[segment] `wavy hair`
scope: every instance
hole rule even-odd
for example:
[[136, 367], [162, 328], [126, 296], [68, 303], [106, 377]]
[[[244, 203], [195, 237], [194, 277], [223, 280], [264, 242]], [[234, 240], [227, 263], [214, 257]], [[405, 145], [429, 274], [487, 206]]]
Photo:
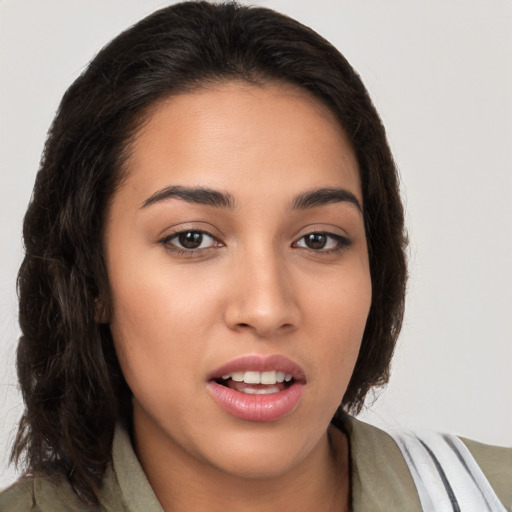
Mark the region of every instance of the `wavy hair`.
[[22, 332], [17, 353], [17, 370], [25, 407], [12, 453], [12, 460], [25, 463], [32, 472], [64, 474], [80, 497], [89, 504], [98, 503], [98, 493], [110, 456], [115, 423], [120, 420], [131, 423], [130, 392], [119, 367], [108, 325], [98, 322], [100, 302], [108, 309], [108, 283], [102, 244], [104, 224], [110, 200], [123, 178], [123, 165], [129, 157], [130, 143], [151, 107], [164, 97], [190, 91], [205, 84], [241, 79], [252, 83], [287, 82], [307, 90], [332, 110], [349, 138], [357, 158], [360, 172], [372, 286], [372, 303], [355, 369], [338, 413], [359, 411], [370, 388], [387, 383], [392, 353], [402, 324], [406, 279], [404, 215], [399, 193], [398, 177], [382, 123], [359, 76], [337, 50], [315, 32], [292, 19], [265, 8], [252, 8], [231, 3], [185, 2], [159, 10], [128, 29], [103, 48], [65, 94], [49, 132], [23, 228], [25, 256], [18, 275], [19, 317]]

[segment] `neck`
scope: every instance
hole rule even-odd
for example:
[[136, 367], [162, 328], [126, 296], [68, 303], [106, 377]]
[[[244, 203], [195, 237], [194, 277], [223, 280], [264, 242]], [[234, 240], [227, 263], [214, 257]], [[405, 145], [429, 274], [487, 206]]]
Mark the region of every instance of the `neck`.
[[145, 435], [138, 435], [135, 429], [136, 452], [148, 479], [165, 512], [175, 512], [185, 510], [192, 512], [208, 510], [212, 512], [261, 512], [271, 510], [302, 512], [314, 510], [343, 512], [349, 510], [350, 494], [349, 447], [346, 435], [331, 426], [314, 449], [305, 459], [284, 473], [270, 477], [251, 478], [230, 474], [204, 462], [189, 456], [171, 443], [163, 447], [160, 443], [156, 449], [145, 441], [152, 438]]

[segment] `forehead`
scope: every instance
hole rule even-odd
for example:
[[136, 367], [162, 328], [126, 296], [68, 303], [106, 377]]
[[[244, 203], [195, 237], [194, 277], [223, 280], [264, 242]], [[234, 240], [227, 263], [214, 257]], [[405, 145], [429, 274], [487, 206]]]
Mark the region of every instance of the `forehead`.
[[171, 181], [185, 185], [223, 188], [236, 185], [242, 193], [244, 183], [249, 194], [271, 190], [300, 188], [348, 186], [361, 201], [358, 165], [349, 141], [340, 124], [331, 110], [305, 90], [286, 84], [272, 84], [254, 85], [243, 82], [229, 82], [169, 97], [153, 107], [131, 145], [126, 184], [150, 194], [154, 188], [168, 186]]

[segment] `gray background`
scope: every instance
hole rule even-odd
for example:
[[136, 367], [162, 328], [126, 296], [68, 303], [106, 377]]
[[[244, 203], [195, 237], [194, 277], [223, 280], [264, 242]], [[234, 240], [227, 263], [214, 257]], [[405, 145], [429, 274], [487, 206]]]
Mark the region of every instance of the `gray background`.
[[[410, 237], [410, 281], [406, 320], [395, 358], [390, 386], [362, 417], [374, 423], [427, 428], [454, 432], [490, 443], [512, 445], [512, 177], [512, 3], [508, 0], [387, 0], [272, 0], [251, 2], [284, 11], [311, 26], [336, 45], [361, 74], [383, 118], [402, 177]], [[17, 338], [15, 277], [22, 255], [20, 235], [22, 217], [28, 201], [46, 133], [63, 92], [94, 54], [117, 33], [168, 1], [145, 0], [0, 0], [0, 488], [15, 479], [15, 471], [7, 466], [7, 453], [22, 409], [14, 372], [14, 352]]]

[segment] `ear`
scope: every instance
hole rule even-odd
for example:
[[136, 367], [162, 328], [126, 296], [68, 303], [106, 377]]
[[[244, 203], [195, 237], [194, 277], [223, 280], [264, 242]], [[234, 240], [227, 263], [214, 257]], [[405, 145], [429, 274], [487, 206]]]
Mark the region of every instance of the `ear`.
[[95, 319], [96, 323], [101, 324], [108, 324], [110, 320], [104, 301], [100, 298], [99, 297], [95, 299]]

